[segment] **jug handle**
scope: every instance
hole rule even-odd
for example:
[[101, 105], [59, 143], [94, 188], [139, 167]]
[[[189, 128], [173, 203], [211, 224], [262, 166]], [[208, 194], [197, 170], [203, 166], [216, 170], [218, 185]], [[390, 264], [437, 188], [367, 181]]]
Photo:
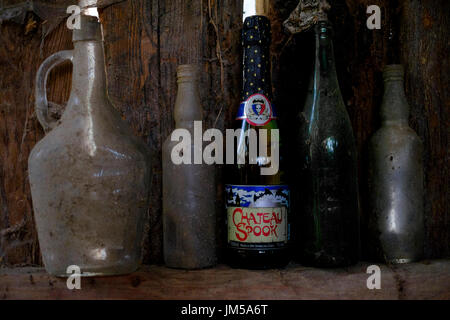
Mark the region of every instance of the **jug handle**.
[[51, 119], [48, 115], [48, 104], [46, 88], [47, 80], [49, 74], [52, 69], [63, 62], [68, 60], [73, 61], [73, 50], [63, 50], [65, 51], [60, 51], [48, 57], [41, 65], [38, 70], [36, 77], [35, 104], [37, 118], [46, 133], [49, 129], [53, 129], [57, 124], [57, 120]]

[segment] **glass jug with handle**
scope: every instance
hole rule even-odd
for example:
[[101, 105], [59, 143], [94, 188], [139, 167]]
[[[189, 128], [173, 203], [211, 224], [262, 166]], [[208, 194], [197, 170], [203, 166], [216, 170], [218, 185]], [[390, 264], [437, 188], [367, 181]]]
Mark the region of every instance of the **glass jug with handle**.
[[[108, 99], [101, 26], [96, 17], [80, 15], [81, 28], [73, 31], [74, 50], [55, 53], [44, 61], [38, 71], [36, 81], [36, 115], [47, 134], [33, 149], [29, 157], [29, 175], [35, 218], [44, 265], [49, 273], [58, 276], [67, 276], [67, 267], [77, 265], [84, 276], [123, 274], [133, 272], [139, 266], [141, 255], [141, 244], [148, 203], [150, 173], [149, 150], [145, 143], [135, 136]], [[49, 117], [46, 90], [47, 77], [52, 68], [65, 61], [71, 61], [73, 65], [72, 87], [69, 100], [60, 121], [56, 122]]]

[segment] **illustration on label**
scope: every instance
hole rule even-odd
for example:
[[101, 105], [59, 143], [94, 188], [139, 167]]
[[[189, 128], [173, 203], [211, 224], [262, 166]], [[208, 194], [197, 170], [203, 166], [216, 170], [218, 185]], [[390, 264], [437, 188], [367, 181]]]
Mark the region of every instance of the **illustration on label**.
[[237, 119], [240, 120], [244, 119], [250, 124], [256, 126], [263, 126], [269, 123], [274, 118], [273, 110], [271, 104], [268, 99], [264, 95], [260, 94], [254, 94], [248, 98], [245, 102], [241, 103], [238, 114]]
[[228, 241], [250, 244], [253, 243], [286, 243], [289, 239], [289, 226], [288, 221], [289, 199], [289, 190], [287, 186], [248, 186], [226, 185], [225, 189], [226, 193], [228, 232]]

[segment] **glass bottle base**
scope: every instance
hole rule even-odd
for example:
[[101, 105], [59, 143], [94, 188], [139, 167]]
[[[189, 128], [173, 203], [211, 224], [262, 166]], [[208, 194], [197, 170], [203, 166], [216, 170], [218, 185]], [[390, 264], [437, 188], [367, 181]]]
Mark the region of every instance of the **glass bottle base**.
[[390, 264], [408, 264], [416, 261], [419, 259], [407, 258], [396, 258], [394, 259], [390, 259], [386, 261]]

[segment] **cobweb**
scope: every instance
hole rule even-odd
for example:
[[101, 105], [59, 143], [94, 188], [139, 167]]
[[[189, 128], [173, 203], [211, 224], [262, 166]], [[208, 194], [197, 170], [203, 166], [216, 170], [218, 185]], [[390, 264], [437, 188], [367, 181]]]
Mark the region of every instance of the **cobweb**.
[[293, 34], [299, 33], [308, 29], [320, 21], [328, 20], [326, 11], [330, 10], [330, 6], [326, 0], [300, 0], [299, 4], [289, 17], [284, 23], [283, 26]]

